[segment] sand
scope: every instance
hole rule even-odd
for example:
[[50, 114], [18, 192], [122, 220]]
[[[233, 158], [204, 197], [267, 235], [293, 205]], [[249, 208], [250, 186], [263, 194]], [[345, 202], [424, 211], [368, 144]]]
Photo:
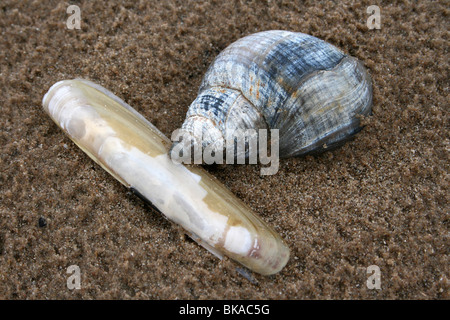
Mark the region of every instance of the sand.
[[[69, 1], [0, 1], [0, 80], [2, 91], [0, 98], [0, 299], [449, 299], [449, 160], [448, 99], [449, 81], [448, 2], [402, 1], [381, 4], [381, 29], [369, 30], [366, 24], [369, 15], [366, 11], [373, 1], [335, 3], [326, 1], [168, 1]], [[251, 283], [237, 271], [238, 265], [227, 258], [220, 260], [184, 235], [182, 231], [146, 205], [90, 159], [58, 129], [41, 107], [41, 99], [50, 86], [60, 80], [81, 77], [99, 83], [129, 103], [168, 136], [181, 125], [188, 107], [195, 97], [202, 77], [214, 57], [230, 43], [245, 35], [272, 28], [304, 32], [326, 40], [363, 61], [374, 81], [373, 116], [366, 120], [366, 127], [355, 139], [336, 150], [316, 156], [282, 160], [277, 175], [261, 177], [259, 165], [232, 165], [206, 168], [282, 235], [291, 251], [291, 259], [279, 274], [267, 277], [254, 274]], [[69, 30], [66, 25], [68, 4], [77, 4], [81, 11], [81, 29]], [[81, 273], [80, 289], [69, 289], [67, 268], [77, 265]], [[379, 266], [381, 289], [370, 289], [367, 285], [370, 265]]]

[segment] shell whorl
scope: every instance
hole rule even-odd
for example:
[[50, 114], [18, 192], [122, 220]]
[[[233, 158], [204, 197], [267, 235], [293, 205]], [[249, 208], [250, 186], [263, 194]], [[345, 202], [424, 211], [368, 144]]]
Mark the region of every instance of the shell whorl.
[[[200, 86], [198, 96], [189, 107], [182, 129], [193, 136], [195, 143], [201, 142], [203, 149], [209, 145], [225, 146], [226, 130], [245, 129], [279, 129], [279, 155], [283, 157], [298, 156], [313, 152], [319, 152], [342, 143], [361, 130], [359, 115], [367, 115], [371, 114], [372, 96], [372, 88], [371, 79], [360, 62], [355, 58], [349, 56], [327, 42], [306, 34], [274, 30], [253, 34], [240, 39], [229, 46], [218, 55], [207, 71]], [[202, 132], [203, 136], [198, 138], [198, 132]]]

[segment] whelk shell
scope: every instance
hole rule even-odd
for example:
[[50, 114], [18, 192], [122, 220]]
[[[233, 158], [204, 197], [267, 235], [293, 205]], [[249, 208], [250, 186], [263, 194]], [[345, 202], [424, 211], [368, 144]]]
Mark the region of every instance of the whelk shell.
[[265, 275], [273, 274], [281, 270], [289, 259], [289, 250], [277, 233], [253, 213], [251, 209], [230, 192], [215, 178], [199, 167], [189, 167], [173, 162], [167, 154], [171, 142], [154, 126], [121, 99], [99, 85], [86, 80], [76, 79], [57, 82], [51, 87], [43, 99], [44, 109], [61, 129], [89, 156], [124, 185], [134, 191], [153, 205], [170, 220], [182, 226], [192, 238], [217, 255], [227, 255], [255, 272]]
[[205, 152], [223, 154], [230, 132], [240, 129], [279, 129], [279, 154], [281, 158], [297, 156], [329, 150], [340, 145], [361, 130], [360, 117], [370, 115], [372, 102], [372, 87], [371, 80], [361, 62], [328, 43], [312, 36], [301, 33], [277, 30], [271, 30], [257, 33], [241, 38], [229, 46], [218, 55], [207, 71], [200, 86], [198, 95], [189, 108], [181, 130], [187, 133], [187, 139], [174, 140], [171, 150], [171, 157], [181, 162], [186, 162], [184, 151], [186, 147], [200, 148]]

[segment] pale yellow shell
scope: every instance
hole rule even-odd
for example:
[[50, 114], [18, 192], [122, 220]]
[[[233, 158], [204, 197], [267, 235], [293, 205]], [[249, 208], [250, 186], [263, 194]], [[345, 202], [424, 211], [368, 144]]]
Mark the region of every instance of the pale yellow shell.
[[44, 109], [62, 130], [85, 152], [96, 162], [127, 187], [132, 189], [151, 203], [170, 220], [182, 226], [192, 238], [213, 252], [219, 255], [224, 254], [256, 272], [265, 275], [273, 274], [280, 271], [288, 261], [289, 250], [279, 235], [262, 220], [246, 205], [228, 190], [215, 178], [199, 167], [189, 167], [173, 162], [167, 154], [171, 141], [149, 122], [126, 103], [101, 86], [85, 80], [77, 79], [58, 82], [53, 85], [43, 99]]

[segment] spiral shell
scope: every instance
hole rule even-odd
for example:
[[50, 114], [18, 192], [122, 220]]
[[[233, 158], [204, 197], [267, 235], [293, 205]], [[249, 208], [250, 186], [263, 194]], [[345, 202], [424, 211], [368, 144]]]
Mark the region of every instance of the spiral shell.
[[162, 213], [168, 219], [182, 226], [193, 239], [218, 256], [227, 255], [254, 271], [266, 275], [280, 271], [288, 261], [289, 250], [279, 235], [255, 214], [216, 179], [201, 168], [184, 166], [171, 160], [168, 155], [169, 140], [155, 127], [126, 103], [104, 88], [89, 81], [77, 79], [61, 81], [52, 86], [42, 100], [44, 109], [61, 129], [88, 155], [124, 185], [132, 190]]
[[[300, 156], [309, 153], [322, 151], [340, 145], [361, 130], [359, 117], [371, 114], [372, 94], [371, 79], [360, 62], [355, 58], [349, 56], [327, 42], [306, 34], [285, 31], [273, 30], [250, 35], [236, 41], [219, 54], [206, 73], [201, 84], [197, 98], [191, 103], [181, 129], [192, 137], [191, 144], [200, 145], [203, 150], [208, 146], [215, 152], [222, 152], [227, 143], [227, 131], [253, 129], [279, 129], [279, 157]], [[180, 141], [176, 140], [171, 147], [173, 151]], [[170, 154], [174, 158], [180, 157], [176, 151]]]

